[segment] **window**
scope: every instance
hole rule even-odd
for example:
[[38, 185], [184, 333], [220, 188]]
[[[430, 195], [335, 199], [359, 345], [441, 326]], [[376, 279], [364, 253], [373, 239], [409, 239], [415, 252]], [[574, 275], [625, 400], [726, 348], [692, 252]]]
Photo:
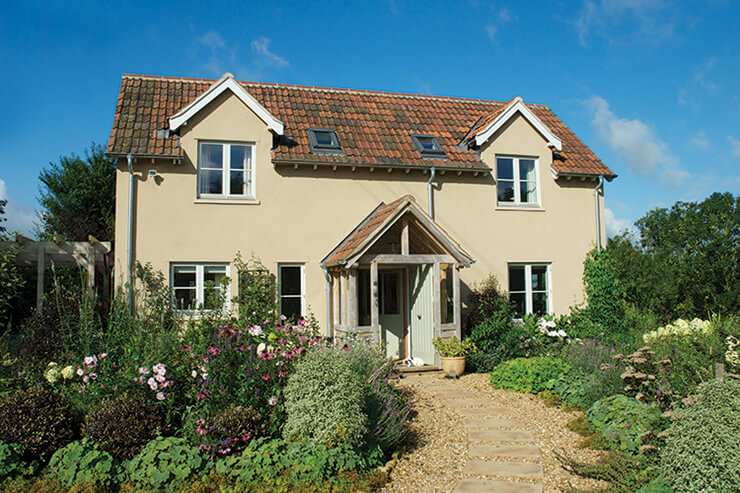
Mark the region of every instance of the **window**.
[[497, 157], [496, 175], [497, 181], [497, 191], [499, 204], [539, 204], [537, 181], [537, 161], [532, 158]]
[[254, 146], [247, 144], [221, 143], [213, 143], [201, 142], [199, 148], [198, 175], [200, 197], [241, 198], [254, 198], [255, 194], [254, 187], [254, 169], [253, 158]]
[[550, 273], [549, 264], [509, 264], [509, 292], [510, 298], [514, 304], [516, 316], [533, 313], [542, 315], [550, 312]]
[[280, 307], [280, 314], [290, 319], [295, 320], [305, 314], [305, 285], [304, 264], [280, 264], [278, 268], [279, 272], [279, 278], [278, 282]]
[[309, 139], [311, 146], [313, 152], [338, 154], [341, 153], [341, 148], [335, 131], [330, 129], [309, 129], [308, 132]]
[[446, 156], [440, 145], [435, 137], [430, 135], [412, 135], [411, 138], [417, 148], [423, 157], [438, 158], [445, 158]]
[[229, 266], [225, 264], [172, 264], [170, 277], [173, 294], [173, 303], [178, 310], [193, 310], [201, 308], [207, 310], [228, 309], [228, 294], [225, 290], [224, 282], [228, 277]]

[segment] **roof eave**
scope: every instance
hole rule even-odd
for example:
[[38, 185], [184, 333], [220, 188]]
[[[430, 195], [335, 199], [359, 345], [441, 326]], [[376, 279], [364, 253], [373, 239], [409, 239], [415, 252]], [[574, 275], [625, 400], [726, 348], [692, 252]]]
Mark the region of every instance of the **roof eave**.
[[547, 141], [549, 145], [560, 151], [562, 150], [562, 141], [552, 133], [552, 132], [524, 103], [522, 97], [516, 97], [509, 106], [502, 111], [495, 119], [480, 132], [476, 133], [475, 140], [476, 145], [480, 146], [487, 141], [493, 134], [518, 113], [528, 120]]

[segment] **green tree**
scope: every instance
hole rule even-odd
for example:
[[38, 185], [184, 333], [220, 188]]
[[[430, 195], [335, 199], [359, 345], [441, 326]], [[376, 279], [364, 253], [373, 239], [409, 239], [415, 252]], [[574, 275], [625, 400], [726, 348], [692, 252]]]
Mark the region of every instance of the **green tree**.
[[634, 240], [625, 234], [611, 239], [607, 247], [621, 288], [627, 300], [642, 308], [664, 313], [665, 318], [704, 316], [712, 314], [732, 314], [740, 312], [740, 196], [735, 197], [730, 193], [715, 193], [701, 202], [678, 202], [669, 209], [659, 208], [650, 211], [635, 223], [640, 237]]
[[41, 190], [40, 203], [44, 210], [41, 212], [42, 234], [48, 236], [56, 234], [70, 241], [85, 241], [90, 234], [103, 241], [112, 240], [114, 233], [115, 190], [115, 169], [105, 156], [103, 146], [92, 144], [89, 150], [86, 150], [84, 160], [74, 153], [68, 156], [61, 156], [58, 163], [50, 163], [50, 167], [42, 170], [39, 177], [42, 184]]
[[7, 200], [0, 200], [0, 233], [5, 232], [6, 228], [1, 224], [6, 221], [7, 221], [7, 218], [3, 217], [5, 214], [5, 208], [7, 204]]

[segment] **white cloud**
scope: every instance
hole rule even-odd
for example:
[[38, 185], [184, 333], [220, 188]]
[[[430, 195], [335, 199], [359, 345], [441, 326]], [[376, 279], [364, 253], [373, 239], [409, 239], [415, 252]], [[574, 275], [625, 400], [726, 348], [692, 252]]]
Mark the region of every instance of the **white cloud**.
[[611, 209], [605, 207], [604, 211], [605, 227], [607, 238], [613, 237], [625, 231], [629, 231], [631, 232], [635, 230], [633, 224], [629, 220], [617, 218]]
[[728, 142], [730, 145], [730, 149], [733, 156], [740, 157], [740, 140], [731, 136], [727, 137]]
[[700, 108], [700, 96], [709, 95], [717, 95], [720, 85], [712, 75], [717, 62], [716, 57], [711, 57], [696, 68], [691, 79], [687, 81], [683, 87], [679, 89], [677, 100], [679, 105], [690, 105], [696, 109]]
[[573, 21], [573, 25], [578, 35], [581, 45], [587, 46], [589, 38], [596, 34], [611, 43], [638, 42], [656, 42], [672, 35], [675, 30], [675, 17], [672, 13], [670, 3], [663, 0], [584, 0], [583, 4], [577, 18]]
[[600, 136], [616, 154], [623, 158], [630, 169], [637, 174], [648, 176], [657, 176], [666, 184], [673, 187], [681, 186], [689, 176], [687, 172], [679, 168], [677, 161], [669, 152], [666, 145], [647, 124], [638, 119], [629, 120], [619, 117], [610, 110], [608, 101], [598, 96], [594, 96], [584, 102], [593, 114], [592, 124]]
[[2, 216], [8, 220], [0, 223], [7, 231], [17, 231], [27, 236], [32, 236], [35, 229], [35, 222], [38, 216], [31, 205], [18, 202], [8, 195], [7, 184], [0, 178], [0, 199], [9, 201], [5, 207], [5, 214]]
[[273, 53], [269, 49], [270, 39], [263, 36], [258, 39], [251, 42], [252, 51], [260, 57], [262, 63], [273, 66], [280, 67], [284, 67], [289, 65], [288, 61], [284, 58]]
[[709, 73], [714, 67], [716, 63], [716, 58], [712, 57], [709, 60], [696, 69], [694, 76], [694, 82], [701, 87], [711, 93], [716, 92], [718, 86], [714, 81], [709, 78]]
[[507, 7], [503, 7], [493, 12], [494, 19], [485, 26], [486, 32], [491, 41], [496, 41], [496, 36], [501, 27], [517, 19], [516, 17]]
[[196, 38], [191, 48], [191, 57], [204, 59], [203, 68], [211, 75], [217, 77], [228, 71], [234, 73], [238, 78], [256, 80], [263, 78], [267, 70], [288, 67], [289, 63], [285, 58], [276, 54], [269, 49], [270, 39], [263, 36], [251, 41], [250, 46], [252, 57], [245, 65], [243, 57], [239, 52], [240, 46], [234, 43], [229, 43], [219, 32], [211, 30]]
[[689, 144], [693, 147], [703, 150], [708, 150], [711, 148], [711, 144], [705, 133], [703, 129], [701, 129], [690, 139]]

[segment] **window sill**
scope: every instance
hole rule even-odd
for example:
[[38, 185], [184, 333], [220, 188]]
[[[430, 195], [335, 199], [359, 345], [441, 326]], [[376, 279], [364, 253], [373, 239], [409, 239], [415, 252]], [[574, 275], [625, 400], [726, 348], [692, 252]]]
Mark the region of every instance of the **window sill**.
[[494, 210], [501, 211], [524, 211], [543, 212], [547, 210], [539, 205], [499, 205]]
[[196, 204], [222, 204], [245, 205], [260, 205], [261, 203], [258, 199], [240, 198], [196, 198], [194, 202]]

